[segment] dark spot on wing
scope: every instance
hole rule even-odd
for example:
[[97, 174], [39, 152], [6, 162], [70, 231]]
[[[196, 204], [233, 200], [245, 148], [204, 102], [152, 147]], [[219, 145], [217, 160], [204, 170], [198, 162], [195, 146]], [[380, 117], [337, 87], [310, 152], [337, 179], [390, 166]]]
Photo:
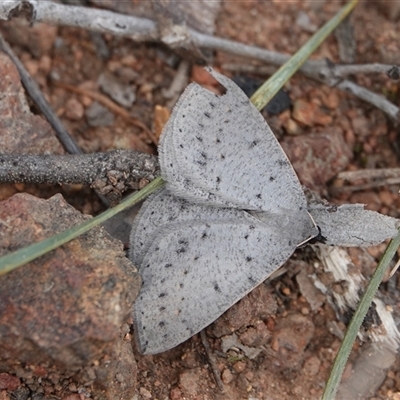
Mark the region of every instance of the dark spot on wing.
[[247, 234], [243, 237], [247, 240], [249, 236], [248, 234]]
[[278, 165], [283, 166], [287, 165], [289, 163], [285, 160], [279, 160], [277, 161]]
[[178, 242], [179, 244], [183, 244], [188, 245], [188, 240], [186, 239], [179, 239]]
[[247, 278], [250, 283], [254, 285], [258, 282], [251, 276], [247, 276], [249, 277]]
[[161, 312], [165, 311], [166, 308], [163, 306], [159, 308], [160, 313]]
[[251, 225], [249, 227], [250, 230], [254, 230], [255, 228], [255, 226]]
[[197, 124], [201, 127], [199, 128], [204, 128], [204, 125], [200, 123]]
[[181, 254], [186, 252], [186, 248], [184, 247], [179, 248], [181, 249], [176, 250], [177, 255], [178, 254]]
[[196, 135], [196, 139], [201, 142], [204, 140], [200, 137], [198, 136], [197, 136]]
[[220, 139], [217, 138], [216, 141], [216, 143], [220, 143]]
[[172, 264], [168, 263], [167, 264], [166, 263], [164, 267], [166, 268], [168, 268], [172, 267]]
[[184, 273], [184, 275], [187, 275], [188, 274], [188, 270], [185, 270]]
[[255, 140], [251, 142], [250, 147], [251, 148], [252, 148], [258, 145], [259, 141], [257, 140]]
[[218, 283], [215, 282], [214, 285], [214, 287], [213, 287], [215, 291], [221, 293], [221, 290], [218, 284]]
[[217, 177], [216, 180], [216, 182], [218, 185], [221, 181], [220, 177]]
[[179, 147], [181, 148], [185, 147], [181, 144], [179, 144]]
[[163, 321], [162, 320], [159, 324], [160, 327], [164, 327], [165, 326], [165, 322]]
[[229, 123], [231, 121], [227, 119], [227, 120], [222, 121], [225, 123]]
[[167, 296], [167, 294], [163, 292], [161, 293], [160, 293], [158, 297], [161, 298]]
[[211, 118], [210, 114], [206, 112], [204, 112], [205, 117], [210, 118]]
[[211, 102], [209, 102], [209, 105], [213, 108], [215, 108], [215, 104]]
[[271, 176], [270, 175], [269, 181], [272, 181], [270, 182], [275, 181], [275, 178]]
[[248, 256], [244, 259], [246, 259], [246, 262], [248, 262], [252, 261], [252, 257]]
[[207, 237], [208, 236], [206, 232], [207, 231], [204, 231], [201, 237], [201, 239], [203, 239]]
[[261, 197], [261, 193], [260, 193], [255, 196], [259, 199], [261, 199], [262, 195]]
[[225, 155], [222, 154], [220, 155], [221, 159], [225, 159]]

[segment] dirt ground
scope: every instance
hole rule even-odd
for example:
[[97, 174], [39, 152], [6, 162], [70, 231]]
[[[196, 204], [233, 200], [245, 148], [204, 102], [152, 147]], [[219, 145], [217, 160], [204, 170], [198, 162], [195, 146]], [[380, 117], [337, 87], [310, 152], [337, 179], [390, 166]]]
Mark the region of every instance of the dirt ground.
[[[156, 356], [141, 356], [137, 351], [131, 326], [126, 325], [124, 340], [132, 344], [136, 362], [131, 377], [136, 384], [136, 395], [131, 399], [320, 399], [335, 355], [341, 341], [340, 336], [329, 328], [331, 321], [336, 321], [343, 334], [344, 327], [323, 294], [319, 293], [319, 307], [312, 307], [299, 286], [297, 275], [303, 270], [312, 274], [315, 257], [310, 249], [298, 250], [284, 267], [285, 274], [262, 285], [205, 331], [217, 369], [224, 385], [224, 392], [219, 389], [200, 336], [196, 336], [174, 349]], [[177, 72], [179, 58], [164, 46], [156, 44], [140, 44], [108, 34], [94, 35], [81, 29], [40, 25], [32, 28], [19, 20], [0, 24], [0, 29], [84, 152], [99, 152], [118, 148], [139, 150], [156, 154], [156, 146], [145, 132], [116, 113], [101, 111], [111, 123], [100, 122], [89, 125], [87, 112], [95, 99], [55, 85], [51, 78], [72, 86], [100, 92], [98, 82], [100, 75], [106, 72], [117, 77], [130, 87], [136, 98], [127, 108], [131, 116], [138, 119], [154, 132], [163, 120], [155, 111], [156, 106], [171, 108], [165, 94]], [[400, 161], [398, 129], [383, 112], [350, 94], [326, 86], [298, 74], [284, 87], [292, 100], [292, 108], [267, 119], [292, 161], [301, 181], [334, 204], [365, 203], [367, 208], [399, 218], [399, 184], [373, 187], [362, 190], [340, 190], [344, 183], [334, 179], [340, 170], [354, 171], [366, 168], [395, 168]], [[223, 1], [217, 18], [215, 35], [271, 50], [292, 54], [311, 37], [312, 31], [333, 16], [343, 3], [296, 1], [287, 2], [250, 0], [239, 2]], [[400, 63], [400, 32], [393, 5], [362, 2], [355, 10], [352, 21], [356, 43], [354, 63]], [[91, 386], [80, 387], [79, 377], [63, 377], [56, 374], [39, 378], [20, 374], [11, 386], [9, 371], [0, 370], [0, 400], [21, 399], [51, 399], [74, 400], [97, 397]], [[0, 197], [2, 201], [19, 192], [27, 192], [43, 199], [60, 192], [69, 204], [84, 213], [94, 215], [104, 209], [92, 190], [75, 185], [59, 187], [16, 184], [2, 187]], [[389, 80], [384, 74], [366, 75], [358, 74], [351, 77], [354, 81], [400, 105], [398, 81]], [[304, 148], [308, 134], [320, 138], [336, 136], [340, 138], [322, 164], [312, 160], [306, 163], [299, 155]], [[216, 51], [212, 56], [212, 66], [228, 76], [238, 75], [243, 67], [260, 64], [251, 60]], [[400, 399], [400, 375], [398, 358], [386, 373], [386, 379], [371, 399]], [[382, 245], [364, 251], [357, 249], [350, 250], [350, 257], [367, 276], [371, 274], [386, 247]], [[394, 317], [398, 322], [399, 290], [400, 281], [396, 275], [382, 285], [382, 296], [394, 311]], [[221, 338], [234, 330], [243, 343], [260, 350], [257, 356], [251, 357], [239, 349], [223, 352]], [[340, 62], [337, 40], [332, 34], [312, 56], [316, 59], [328, 58], [333, 62]], [[199, 65], [191, 64], [188, 79], [210, 85]], [[351, 366], [363, 345], [360, 340], [355, 345], [346, 374], [350, 374]], [[249, 76], [266, 80], [256, 69]], [[300, 20], [307, 15], [306, 27]], [[326, 147], [316, 148], [312, 151], [325, 151]], [[31, 102], [32, 111], [38, 112]]]

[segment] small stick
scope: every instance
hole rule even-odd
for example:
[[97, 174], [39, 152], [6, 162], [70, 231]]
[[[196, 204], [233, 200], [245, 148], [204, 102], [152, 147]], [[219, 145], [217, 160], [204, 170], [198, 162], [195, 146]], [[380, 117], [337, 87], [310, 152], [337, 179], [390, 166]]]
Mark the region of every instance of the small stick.
[[360, 191], [385, 186], [396, 185], [400, 184], [400, 178], [386, 178], [388, 179], [381, 180], [359, 185], [347, 186], [337, 187], [333, 186], [329, 188], [329, 192], [332, 194], [336, 194], [350, 192]]
[[212, 370], [216, 383], [218, 387], [221, 392], [224, 392], [225, 388], [220, 376], [220, 372], [218, 368], [217, 367], [215, 357], [206, 338], [205, 329], [203, 329], [200, 333], [201, 340], [205, 350]]
[[368, 169], [353, 171], [348, 171], [340, 172], [337, 176], [338, 179], [342, 179], [350, 182], [363, 179], [375, 179], [396, 178], [400, 178], [400, 168], [382, 168], [378, 169]]
[[11, 182], [61, 184], [79, 184], [88, 185], [96, 189], [102, 196], [106, 196], [108, 200], [114, 203], [119, 201], [123, 192], [129, 189], [140, 189], [159, 175], [160, 173], [158, 160], [156, 156], [129, 150], [117, 150], [103, 153], [72, 155], [16, 155], [0, 154], [0, 183]]

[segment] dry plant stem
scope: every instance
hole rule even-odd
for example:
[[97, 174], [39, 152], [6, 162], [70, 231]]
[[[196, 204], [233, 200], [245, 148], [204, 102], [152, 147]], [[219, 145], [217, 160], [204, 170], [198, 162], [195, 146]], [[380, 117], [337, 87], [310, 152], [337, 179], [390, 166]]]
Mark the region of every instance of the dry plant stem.
[[[16, 16], [25, 16], [32, 22], [43, 22], [55, 25], [60, 25], [78, 27], [104, 33], [111, 33], [115, 35], [129, 37], [137, 41], [161, 41], [156, 22], [148, 19], [122, 15], [113, 12], [85, 7], [67, 6], [46, 1], [24, 0], [10, 0], [4, 4], [0, 4], [0, 19], [10, 19]], [[369, 64], [364, 66], [356, 65], [330, 65], [325, 61], [307, 61], [300, 69], [306, 76], [320, 81], [329, 86], [341, 84], [340, 89], [350, 92], [366, 101], [375, 105], [385, 112], [392, 118], [397, 121], [399, 112], [398, 108], [383, 98], [348, 81], [339, 82], [345, 77], [353, 73], [385, 73], [392, 77], [396, 75], [390, 73], [392, 66], [380, 64]], [[192, 29], [188, 29], [192, 40], [198, 47], [207, 49], [224, 51], [229, 53], [259, 60], [279, 67], [288, 60], [291, 56], [253, 46], [245, 45], [235, 41], [203, 34]]]
[[340, 172], [337, 177], [338, 179], [342, 179], [350, 182], [362, 179], [377, 179], [396, 178], [400, 178], [400, 168], [383, 168], [379, 169], [368, 169], [353, 171], [348, 171]]
[[336, 86], [339, 89], [352, 94], [382, 110], [395, 121], [398, 121], [399, 117], [399, 108], [387, 100], [382, 96], [376, 94], [364, 88], [359, 86], [349, 80], [345, 80], [341, 82]]
[[347, 186], [337, 187], [332, 186], [329, 190], [332, 195], [337, 195], [341, 193], [360, 191], [385, 186], [395, 185], [399, 185], [400, 183], [400, 178], [387, 178], [385, 179], [380, 181], [376, 181], [364, 184], [358, 185]]
[[159, 164], [156, 156], [128, 150], [117, 150], [104, 153], [73, 155], [14, 155], [0, 154], [0, 183], [10, 182], [61, 184], [77, 184], [90, 185], [103, 182], [104, 186], [115, 183], [116, 179], [127, 187], [135, 187], [141, 180], [152, 181], [159, 173]]
[[206, 352], [209, 362], [211, 366], [214, 377], [218, 387], [222, 393], [225, 390], [224, 385], [222, 381], [220, 376], [220, 372], [217, 366], [216, 360], [214, 355], [207, 340], [206, 334], [205, 333], [205, 329], [203, 329], [200, 333], [201, 338], [203, 346]]
[[18, 70], [22, 82], [29, 95], [37, 105], [55, 131], [58, 138], [68, 152], [72, 154], [81, 154], [82, 152], [77, 144], [56, 114], [54, 112], [37, 85], [31, 77], [21, 62], [4, 39], [0, 33], [0, 50], [7, 54], [13, 62]]

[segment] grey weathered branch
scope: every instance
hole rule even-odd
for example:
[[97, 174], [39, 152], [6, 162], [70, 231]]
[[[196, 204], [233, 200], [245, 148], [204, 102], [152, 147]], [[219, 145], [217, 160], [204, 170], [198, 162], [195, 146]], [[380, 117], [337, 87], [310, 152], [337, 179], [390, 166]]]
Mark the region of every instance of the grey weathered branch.
[[61, 184], [79, 184], [88, 185], [96, 189], [111, 202], [117, 202], [126, 189], [140, 189], [159, 175], [159, 164], [156, 156], [129, 150], [117, 150], [112, 152], [90, 154], [68, 155], [32, 155], [0, 154], [0, 183], [11, 182]]
[[[160, 33], [156, 22], [149, 19], [122, 15], [114, 12], [84, 7], [62, 5], [49, 1], [27, 0], [10, 0], [0, 4], [0, 19], [8, 20], [16, 16], [24, 16], [32, 22], [43, 22], [55, 25], [73, 26], [104, 33], [111, 33], [115, 35], [129, 37], [135, 41], [165, 41], [165, 37]], [[379, 108], [397, 122], [399, 115], [399, 109], [389, 102], [385, 98], [358, 86], [351, 82], [342, 80], [350, 74], [359, 73], [386, 73], [390, 79], [400, 79], [399, 67], [382, 64], [350, 65], [335, 65], [324, 60], [308, 60], [300, 69], [306, 76], [320, 81], [329, 86], [337, 86], [340, 90], [348, 91]], [[192, 29], [187, 28], [185, 32], [189, 35], [194, 44], [203, 49], [219, 50], [233, 54], [256, 59], [279, 67], [291, 57], [288, 55], [247, 45], [234, 41], [204, 34]], [[174, 49], [180, 44], [174, 41]]]

